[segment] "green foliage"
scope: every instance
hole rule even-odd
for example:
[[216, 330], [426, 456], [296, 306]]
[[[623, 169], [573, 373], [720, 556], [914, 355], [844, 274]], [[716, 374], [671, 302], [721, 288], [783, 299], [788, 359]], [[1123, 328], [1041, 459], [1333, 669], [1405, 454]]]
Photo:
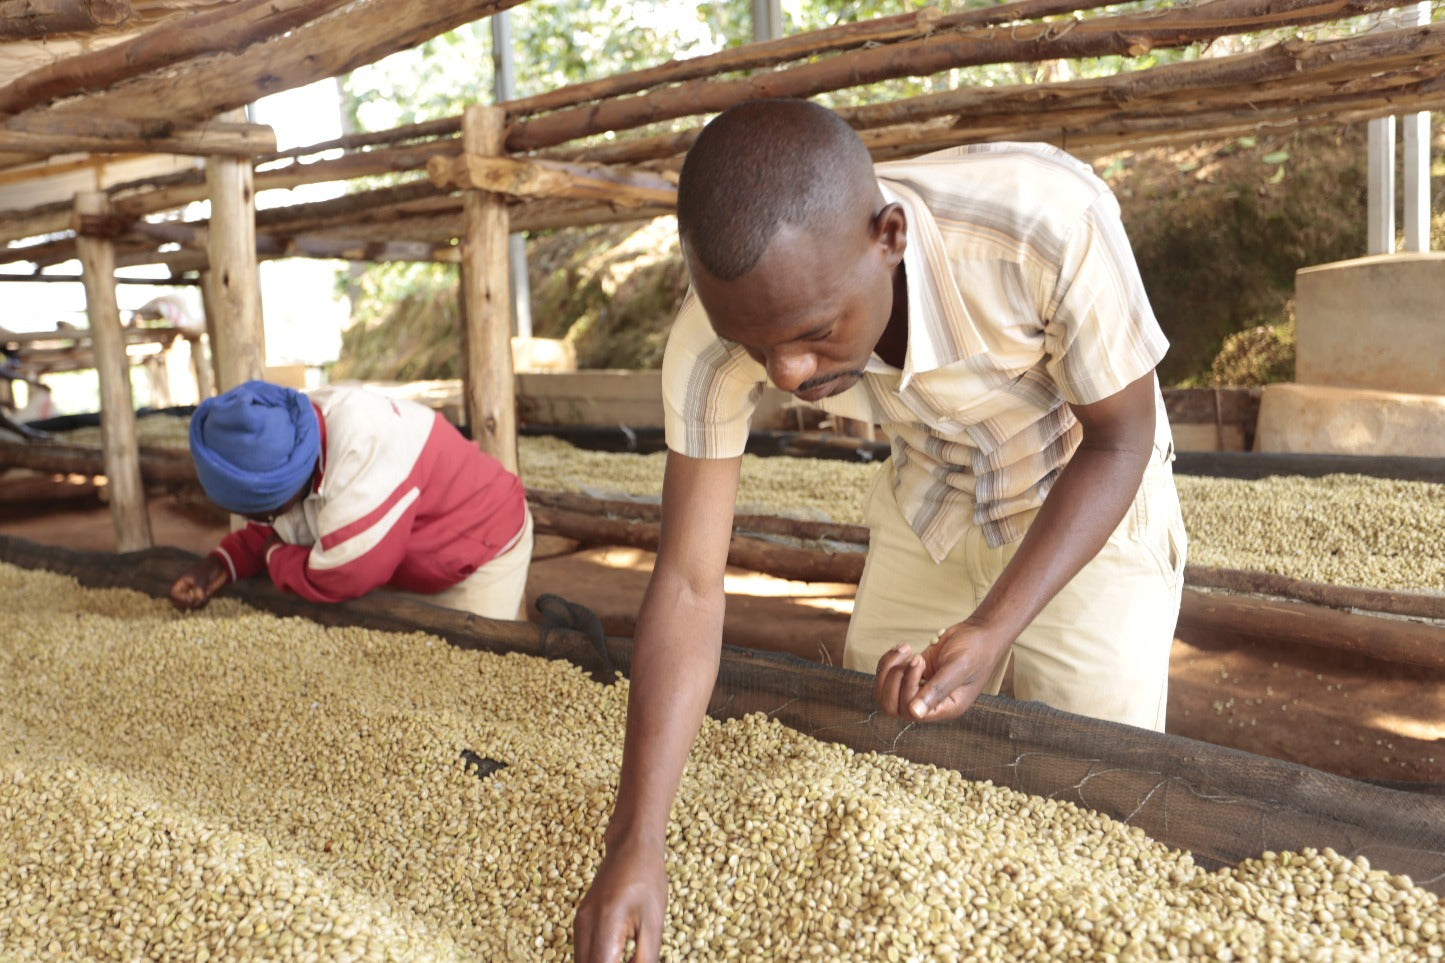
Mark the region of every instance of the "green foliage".
[[528, 252], [535, 336], [562, 338], [573, 342], [581, 368], [659, 368], [668, 329], [686, 291], [686, 274], [677, 243], [675, 219], [667, 216], [644, 225], [607, 225], [561, 232], [534, 241]]
[[348, 288], [353, 300], [353, 324], [343, 332], [340, 357], [328, 373], [333, 380], [425, 380], [460, 376], [458, 344], [460, 313], [454, 268], [442, 264], [393, 264], [375, 265], [360, 274]]
[[1293, 380], [1295, 367], [1296, 327], [1292, 301], [1288, 307], [1290, 315], [1287, 321], [1272, 325], [1260, 325], [1229, 335], [1225, 340], [1219, 353], [1211, 362], [1208, 383], [1209, 387], [1257, 386]]
[[[1285, 321], [1298, 268], [1356, 257], [1365, 251], [1365, 209], [1367, 193], [1363, 127], [1305, 131], [1283, 136], [1203, 144], [1186, 153], [1155, 150], [1133, 155], [1113, 179], [1146, 290], [1172, 348], [1160, 366], [1160, 376], [1165, 384], [1199, 385], [1211, 383], [1211, 364], [1230, 334], [1261, 325], [1272, 326]], [[1276, 162], [1284, 151], [1294, 160]]]

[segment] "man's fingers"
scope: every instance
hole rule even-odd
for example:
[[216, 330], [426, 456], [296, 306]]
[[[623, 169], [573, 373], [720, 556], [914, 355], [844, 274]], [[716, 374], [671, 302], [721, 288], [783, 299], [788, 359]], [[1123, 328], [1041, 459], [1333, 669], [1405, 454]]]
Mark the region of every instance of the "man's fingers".
[[955, 718], [963, 713], [976, 700], [981, 688], [981, 679], [966, 679], [955, 682], [946, 681], [936, 676], [921, 687], [909, 708], [911, 717], [923, 721], [937, 721]]
[[906, 644], [900, 644], [884, 654], [878, 661], [875, 678], [875, 703], [890, 714], [896, 714], [899, 687], [901, 683], [901, 667], [907, 664], [912, 657], [911, 648]]
[[590, 927], [579, 927], [574, 935], [576, 941], [575, 954], [578, 963], [622, 963], [628, 940], [636, 937], [636, 950], [633, 956], [633, 963], [654, 963], [658, 959], [660, 932], [653, 935], [651, 940], [652, 950], [650, 956], [643, 954], [645, 933], [637, 931], [647, 929], [635, 927], [633, 919], [614, 919], [600, 924], [601, 933]]
[[919, 691], [921, 679], [925, 670], [925, 661], [921, 655], [916, 655], [898, 672], [902, 679], [897, 693], [896, 712], [897, 716], [906, 718], [910, 715], [909, 707]]
[[[635, 936], [635, 950], [632, 963], [658, 963], [660, 956], [660, 947], [662, 923], [661, 919], [651, 919], [645, 914]], [[621, 949], [619, 948], [618, 959], [621, 960]]]
[[977, 690], [970, 687], [960, 687], [944, 696], [925, 712], [920, 721], [930, 722], [951, 720], [960, 716], [975, 702], [979, 694]]

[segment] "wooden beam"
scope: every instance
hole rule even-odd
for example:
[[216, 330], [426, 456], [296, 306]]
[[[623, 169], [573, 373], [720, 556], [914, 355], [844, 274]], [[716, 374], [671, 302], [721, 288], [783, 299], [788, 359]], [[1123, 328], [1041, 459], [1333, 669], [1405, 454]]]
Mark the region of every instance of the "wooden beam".
[[975, 136], [983, 132], [1021, 131], [1054, 125], [1083, 133], [1111, 121], [1144, 120], [1161, 113], [1178, 126], [1199, 130], [1198, 117], [1218, 110], [1241, 109], [1257, 112], [1279, 104], [1299, 112], [1302, 103], [1323, 104], [1388, 92], [1397, 100], [1402, 88], [1427, 83], [1445, 71], [1445, 23], [1427, 27], [1366, 34], [1334, 41], [1310, 42], [1293, 39], [1250, 53], [1176, 63], [1103, 77], [1041, 85], [1024, 84], [987, 88], [965, 88], [896, 101], [839, 110], [842, 116], [877, 142], [889, 126], [948, 117], [949, 123], [930, 130], [935, 135]]
[[1225, 631], [1247, 638], [1343, 650], [1382, 661], [1424, 666], [1436, 669], [1445, 668], [1445, 627], [1432, 623], [1347, 612], [1299, 601], [1264, 599], [1185, 587], [1182, 597], [1180, 623], [1204, 626], [1213, 631]]
[[341, 157], [304, 162], [294, 161], [272, 167], [258, 166], [255, 183], [258, 191], [349, 179], [388, 173], [404, 173], [426, 170], [429, 160], [437, 155], [455, 156], [461, 153], [461, 138], [457, 136], [426, 141], [422, 143], [397, 147], [385, 147], [345, 154]]
[[[54, 474], [107, 475], [103, 454], [93, 446], [71, 444], [61, 441], [47, 441], [43, 443], [0, 441], [0, 469], [23, 468]], [[188, 453], [179, 453], [166, 449], [141, 447], [137, 458], [141, 476], [146, 484], [177, 486], [199, 484], [194, 462]]]
[[3, 0], [0, 4], [0, 40], [23, 38], [42, 38], [56, 34], [91, 32], [103, 28], [115, 28], [132, 18], [133, 10], [128, 0]]
[[1417, 591], [1406, 591], [1345, 586], [1301, 580], [1271, 572], [1254, 572], [1206, 566], [1188, 565], [1185, 571], [1186, 583], [1192, 587], [1224, 589], [1234, 593], [1277, 596], [1283, 599], [1304, 602], [1339, 610], [1353, 610], [1434, 620], [1445, 624], [1445, 594]]
[[220, 155], [252, 157], [275, 149], [276, 141], [274, 130], [267, 125], [214, 122], [203, 127], [189, 130], [167, 130], [165, 134], [149, 135], [146, 127], [164, 131], [165, 125], [148, 125], [134, 121], [122, 120], [110, 123], [67, 116], [46, 118], [29, 118], [0, 126], [0, 151], [42, 154], [56, 154], [76, 152], [109, 153], [162, 153], [188, 155]]
[[[303, 21], [284, 31], [260, 26], [247, 44], [189, 60], [179, 79], [170, 69], [150, 69], [142, 74], [113, 82], [96, 92], [65, 99], [46, 109], [57, 114], [143, 118], [155, 117], [155, 104], [161, 104], [176, 126], [187, 127], [214, 117], [218, 112], [242, 107], [263, 96], [339, 75], [516, 4], [522, 0], [456, 0], [446, 4], [418, 3], [413, 0], [324, 0], [325, 12], [316, 16], [316, 0], [265, 0], [264, 6], [282, 6], [304, 16]], [[190, 31], [189, 21], [177, 25]]]
[[[728, 564], [790, 580], [856, 584], [860, 579], [866, 555], [863, 551], [848, 551], [832, 554], [817, 550], [791, 547], [767, 540], [734, 534], [729, 543]], [[561, 535], [587, 545], [623, 545], [656, 552], [660, 543], [660, 523], [607, 517], [537, 504], [529, 498], [538, 532]]]
[[[509, 221], [505, 196], [480, 190], [468, 190], [464, 197], [465, 231], [461, 243], [464, 317], [466, 332], [466, 375], [463, 386], [468, 423], [473, 440], [515, 474], [519, 469], [512, 358], [508, 250]], [[462, 129], [465, 152], [478, 154], [500, 154], [505, 133], [505, 112], [499, 107], [472, 105], [464, 112]]]
[[260, 159], [264, 162], [287, 158], [296, 158], [341, 149], [345, 150], [383, 145], [396, 145], [408, 142], [450, 137], [460, 134], [461, 117], [459, 115], [373, 132], [361, 132], [346, 135], [326, 141], [293, 147]]
[[208, 180], [211, 196], [211, 217], [207, 239], [211, 284], [212, 350], [216, 359], [218, 390], [224, 392], [248, 380], [262, 378], [265, 366], [265, 340], [260, 301], [252, 172], [250, 162], [217, 156], [208, 160]]
[[1056, 23], [937, 32], [922, 39], [881, 44], [742, 78], [720, 77], [691, 81], [641, 95], [578, 105], [514, 124], [505, 143], [509, 152], [526, 152], [609, 131], [622, 131], [657, 122], [718, 111], [751, 98], [806, 97], [889, 79], [930, 75], [943, 70], [994, 63], [1027, 63], [1053, 59], [1106, 56], [1141, 56], [1155, 49], [1179, 47], [1220, 37], [1283, 27], [1331, 21], [1403, 6], [1413, 0], [1273, 0], [1262, 7], [1258, 0], [1218, 0], [1169, 12], [1169, 16], [1129, 14], [1072, 21], [1062, 26]]
[[[0, 282], [49, 283], [78, 283], [84, 279], [78, 275], [0, 273]], [[116, 277], [114, 282], [119, 285], [174, 286], [180, 287], [193, 286], [198, 283], [195, 279], [185, 278], [144, 278]]]
[[929, 36], [963, 28], [1022, 22], [1094, 9], [1108, 4], [1108, 0], [1021, 0], [946, 15], [935, 7], [824, 28], [766, 41], [749, 43], [713, 54], [669, 62], [653, 67], [563, 87], [504, 103], [510, 117], [523, 117], [698, 79], [816, 58], [824, 54]]
[[205, 55], [235, 52], [310, 21], [347, 2], [343, 0], [238, 0], [213, 10], [188, 15], [174, 23], [158, 26], [124, 42], [61, 60], [25, 74], [0, 89], [0, 113], [17, 113], [60, 97], [103, 88], [150, 71], [159, 70]]
[[604, 201], [626, 207], [676, 204], [676, 179], [648, 171], [627, 171], [600, 165], [541, 160], [519, 160], [502, 156], [486, 156], [468, 152], [456, 157], [439, 155], [427, 161], [427, 171], [434, 185], [442, 189], [460, 188], [486, 191], [520, 197], [561, 197]]
[[76, 214], [81, 229], [77, 239], [95, 367], [99, 377], [103, 458], [109, 486], [109, 502], [118, 552], [150, 548], [152, 540], [139, 464], [138, 445], [125, 339], [114, 288], [114, 253], [108, 236], [87, 233], [89, 224], [104, 224], [110, 220], [109, 201], [102, 192], [84, 192], [76, 196]]
[[[335, 237], [312, 235], [256, 232], [256, 254], [261, 258], [302, 257], [382, 262], [387, 261], [455, 262], [460, 255], [451, 244], [403, 240]], [[207, 221], [194, 222], [138, 222], [133, 227], [134, 232], [164, 243], [176, 243], [194, 249], [204, 249], [207, 242]]]

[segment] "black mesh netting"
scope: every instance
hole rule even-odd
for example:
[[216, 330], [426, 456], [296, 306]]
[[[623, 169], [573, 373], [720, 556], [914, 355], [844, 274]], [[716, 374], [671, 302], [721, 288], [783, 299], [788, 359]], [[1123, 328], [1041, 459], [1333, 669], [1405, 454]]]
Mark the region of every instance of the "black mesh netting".
[[[778, 654], [726, 648], [710, 711], [718, 718], [762, 711], [804, 733], [866, 752], [887, 753], [948, 768], [1021, 791], [1073, 802], [1136, 826], [1167, 846], [1190, 851], [1201, 865], [1213, 868], [1273, 851], [1332, 848], [1348, 857], [1364, 855], [1375, 868], [1406, 874], [1423, 887], [1445, 896], [1445, 797], [1378, 787], [1303, 766], [1192, 740], [1059, 712], [1038, 704], [986, 696], [960, 720], [946, 724], [913, 725], [873, 711], [871, 677]], [[425, 630], [463, 647], [567, 659], [600, 676], [611, 666], [627, 672], [632, 641], [604, 637], [590, 612], [553, 596], [542, 608], [543, 625], [493, 621], [408, 600], [373, 596], [339, 606], [315, 607], [254, 580], [231, 590], [259, 608], [329, 624], [355, 624], [379, 630]], [[168, 548], [120, 556], [79, 554], [0, 537], [0, 561], [72, 575], [85, 585], [131, 588], [163, 596], [174, 577], [194, 556]]]

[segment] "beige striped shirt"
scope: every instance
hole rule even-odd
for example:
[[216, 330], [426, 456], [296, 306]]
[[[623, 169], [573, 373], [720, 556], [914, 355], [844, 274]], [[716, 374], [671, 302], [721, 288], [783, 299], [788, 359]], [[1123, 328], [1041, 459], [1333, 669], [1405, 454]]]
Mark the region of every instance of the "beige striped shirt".
[[[1151, 371], [1168, 349], [1144, 290], [1113, 194], [1086, 164], [1046, 144], [995, 143], [956, 148], [876, 167], [885, 199], [902, 204], [907, 214], [908, 341], [902, 370], [872, 355], [861, 382], [817, 405], [834, 414], [877, 423], [890, 438], [896, 500], [933, 558], [944, 558], [972, 520], [995, 547], [1020, 538], [1082, 435], [1068, 404], [1089, 404], [1110, 396]], [[766, 382], [766, 371], [737, 344], [717, 337], [698, 299], [689, 293], [671, 332], [663, 361], [663, 386], [667, 446], [690, 457], [728, 458], [743, 453], [753, 410]], [[1156, 385], [1156, 419], [1166, 440], [1168, 423]]]

